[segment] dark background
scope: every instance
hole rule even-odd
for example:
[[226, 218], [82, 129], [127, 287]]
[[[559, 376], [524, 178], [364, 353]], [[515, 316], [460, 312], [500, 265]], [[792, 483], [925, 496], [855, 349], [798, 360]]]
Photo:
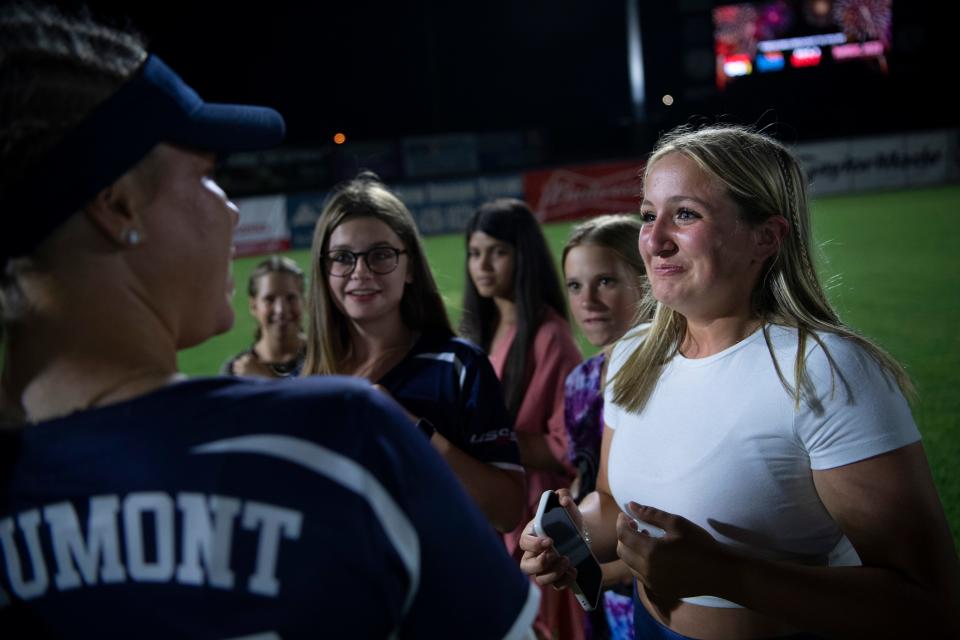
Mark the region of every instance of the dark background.
[[[326, 148], [335, 132], [343, 131], [351, 143], [455, 132], [479, 133], [514, 132], [534, 151], [524, 154], [526, 164], [542, 165], [644, 155], [659, 132], [681, 122], [722, 120], [770, 126], [786, 143], [828, 137], [950, 127], [958, 122], [955, 92], [958, 31], [951, 3], [893, 1], [893, 45], [888, 76], [849, 67], [829, 77], [801, 70], [767, 78], [762, 87], [734, 87], [720, 95], [714, 85], [712, 58], [711, 1], [639, 2], [648, 94], [646, 112], [634, 115], [628, 80], [625, 0], [491, 0], [469, 3], [428, 0], [404, 2], [269, 2], [242, 9], [239, 3], [120, 2], [95, 0], [84, 3], [94, 15], [120, 25], [132, 24], [146, 36], [151, 48], [175, 68], [206, 100], [263, 103], [281, 110], [289, 125], [287, 148]], [[669, 108], [659, 98], [669, 92], [677, 101]]]

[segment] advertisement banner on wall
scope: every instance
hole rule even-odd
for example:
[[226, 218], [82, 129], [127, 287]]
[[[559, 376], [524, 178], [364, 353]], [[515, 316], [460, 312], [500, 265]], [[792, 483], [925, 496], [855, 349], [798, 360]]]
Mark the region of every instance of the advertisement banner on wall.
[[845, 160], [849, 155], [849, 141], [832, 141], [797, 145], [793, 150], [806, 172], [811, 193], [815, 195], [823, 195], [841, 193], [851, 190], [851, 172], [853, 168], [852, 163]]
[[911, 186], [923, 186], [941, 184], [949, 179], [949, 172], [951, 137], [949, 131], [942, 131], [917, 134], [913, 134], [905, 137], [905, 157], [912, 161], [907, 163], [907, 183]]
[[523, 181], [526, 199], [540, 221], [544, 222], [573, 219], [604, 214], [633, 213], [638, 210], [642, 187], [640, 175], [643, 169], [643, 162], [638, 160], [607, 164], [567, 167], [525, 173]]
[[394, 190], [410, 210], [422, 235], [458, 233], [463, 232], [469, 219], [479, 205], [486, 201], [502, 197], [523, 198], [523, 181], [519, 174], [508, 174], [499, 176], [487, 176], [457, 180], [435, 181], [399, 186]]
[[[470, 217], [479, 205], [488, 200], [503, 197], [523, 198], [523, 181], [520, 174], [504, 174], [463, 179], [409, 183], [388, 186], [409, 209], [422, 236], [463, 232]], [[329, 193], [323, 192], [292, 194], [287, 198], [287, 212], [292, 248], [309, 248], [312, 242], [314, 227]]]
[[299, 249], [307, 249], [311, 247], [315, 224], [321, 213], [323, 206], [328, 194], [324, 192], [314, 192], [289, 195], [287, 201], [287, 214], [292, 248]]
[[949, 179], [950, 132], [944, 131], [891, 136], [874, 137], [798, 145], [795, 150], [807, 173], [812, 195], [821, 195], [941, 184]]
[[290, 235], [287, 223], [286, 210], [287, 206], [285, 194], [259, 197], [242, 198], [234, 201], [239, 210], [240, 218], [234, 237], [234, 243], [238, 257], [285, 251], [290, 248]]

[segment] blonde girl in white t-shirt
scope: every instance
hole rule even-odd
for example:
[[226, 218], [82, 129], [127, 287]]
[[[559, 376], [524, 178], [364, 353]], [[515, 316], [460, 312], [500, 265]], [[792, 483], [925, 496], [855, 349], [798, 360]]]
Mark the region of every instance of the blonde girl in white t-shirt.
[[[614, 351], [608, 375], [604, 433], [596, 498], [581, 514], [569, 496], [562, 500], [588, 530], [600, 561], [622, 558], [638, 579], [637, 637], [733, 638], [838, 636], [954, 637], [960, 634], [957, 555], [907, 401], [913, 389], [903, 369], [881, 349], [847, 328], [829, 305], [813, 266], [805, 177], [795, 156], [771, 137], [738, 127], [721, 126], [695, 130], [681, 128], [663, 136], [645, 168], [640, 245], [650, 283], [653, 321], [634, 330]], [[573, 579], [568, 562], [557, 555], [549, 541], [527, 533], [521, 540], [523, 569], [543, 584], [566, 585]], [[846, 544], [849, 551], [841, 561], [837, 548]]]

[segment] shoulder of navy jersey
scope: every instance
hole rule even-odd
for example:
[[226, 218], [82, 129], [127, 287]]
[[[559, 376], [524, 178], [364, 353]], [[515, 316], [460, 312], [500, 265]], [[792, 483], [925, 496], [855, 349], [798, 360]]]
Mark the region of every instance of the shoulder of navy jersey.
[[380, 381], [403, 404], [416, 415], [421, 415], [407, 403], [419, 398], [447, 404], [458, 404], [467, 391], [468, 378], [477, 375], [478, 369], [490, 365], [485, 353], [471, 342], [453, 337], [423, 335], [403, 360]]
[[473, 458], [509, 471], [522, 472], [512, 421], [506, 410], [500, 382], [486, 354], [476, 344], [461, 338], [441, 336], [422, 336], [401, 364], [380, 381], [412, 415], [430, 420], [441, 434]]
[[458, 372], [465, 367], [471, 367], [479, 362], [488, 361], [487, 355], [481, 348], [471, 341], [457, 337], [421, 339], [411, 352], [410, 357], [417, 359], [430, 359], [450, 363]]
[[[277, 607], [297, 607], [309, 592], [329, 606], [348, 585], [316, 582], [316, 570], [353, 566], [358, 580], [370, 580], [397, 595], [385, 601], [396, 614], [389, 618], [415, 634], [433, 635], [459, 627], [455, 613], [475, 604], [489, 614], [479, 633], [498, 636], [536, 612], [535, 597], [476, 509], [472, 509], [451, 472], [390, 399], [359, 380], [328, 377], [280, 381], [209, 379], [184, 382], [140, 398], [31, 427], [23, 433], [29, 466], [5, 488], [0, 530], [9, 576], [0, 575], [0, 599], [41, 602], [50, 620], [70, 624], [64, 602], [78, 610], [98, 606], [98, 583], [114, 583], [115, 601], [128, 603], [96, 624], [96, 630], [111, 635], [145, 623], [149, 637], [170, 632], [171, 611], [139, 621], [123, 612], [144, 609], [139, 597], [207, 586], [225, 606], [241, 607], [233, 616], [217, 615], [221, 632], [241, 622], [290, 631], [296, 619], [255, 603], [286, 594]], [[436, 551], [452, 539], [465, 540], [475, 557], [496, 568], [488, 581], [453, 598], [449, 584], [462, 576]], [[94, 530], [78, 531], [70, 523], [83, 522], [84, 509], [113, 521], [113, 535], [101, 539], [104, 562], [83, 563], [79, 574], [60, 550], [71, 538], [81, 545]], [[223, 566], [204, 554], [203, 537], [222, 525], [234, 527], [234, 551]], [[127, 552], [166, 540], [185, 551], [149, 559], [141, 555], [121, 556], [109, 546], [125, 535]], [[32, 534], [51, 536], [43, 556], [15, 547]], [[145, 521], [157, 530], [150, 544], [139, 537], [142, 513], [154, 515]], [[33, 571], [11, 566], [11, 558], [35, 564]], [[196, 607], [187, 607], [176, 616], [204, 616]], [[471, 575], [483, 573], [486, 567], [467, 567]], [[107, 463], [91, 467], [89, 458]], [[35, 571], [42, 561], [50, 570]], [[154, 584], [162, 591], [142, 591]], [[58, 468], [71, 472], [56, 478]], [[60, 598], [43, 597], [60, 591]]]

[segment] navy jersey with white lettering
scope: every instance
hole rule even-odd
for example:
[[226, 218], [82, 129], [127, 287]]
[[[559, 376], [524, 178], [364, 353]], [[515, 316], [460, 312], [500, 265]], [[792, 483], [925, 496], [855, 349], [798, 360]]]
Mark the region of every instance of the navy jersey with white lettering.
[[512, 421], [505, 407], [500, 382], [485, 353], [471, 342], [460, 338], [429, 336], [424, 334], [401, 362], [390, 370], [379, 382], [401, 404], [414, 416], [428, 419], [441, 434], [457, 447], [475, 459], [503, 469], [522, 472]]
[[0, 487], [0, 621], [0, 637], [19, 637], [10, 624], [35, 624], [28, 637], [37, 637], [42, 627], [54, 636], [143, 638], [454, 637], [488, 638], [525, 635], [537, 610], [537, 595], [440, 457], [387, 397], [360, 381], [329, 377], [278, 381], [216, 378], [183, 382], [133, 400], [25, 427], [3, 444], [5, 461]]

